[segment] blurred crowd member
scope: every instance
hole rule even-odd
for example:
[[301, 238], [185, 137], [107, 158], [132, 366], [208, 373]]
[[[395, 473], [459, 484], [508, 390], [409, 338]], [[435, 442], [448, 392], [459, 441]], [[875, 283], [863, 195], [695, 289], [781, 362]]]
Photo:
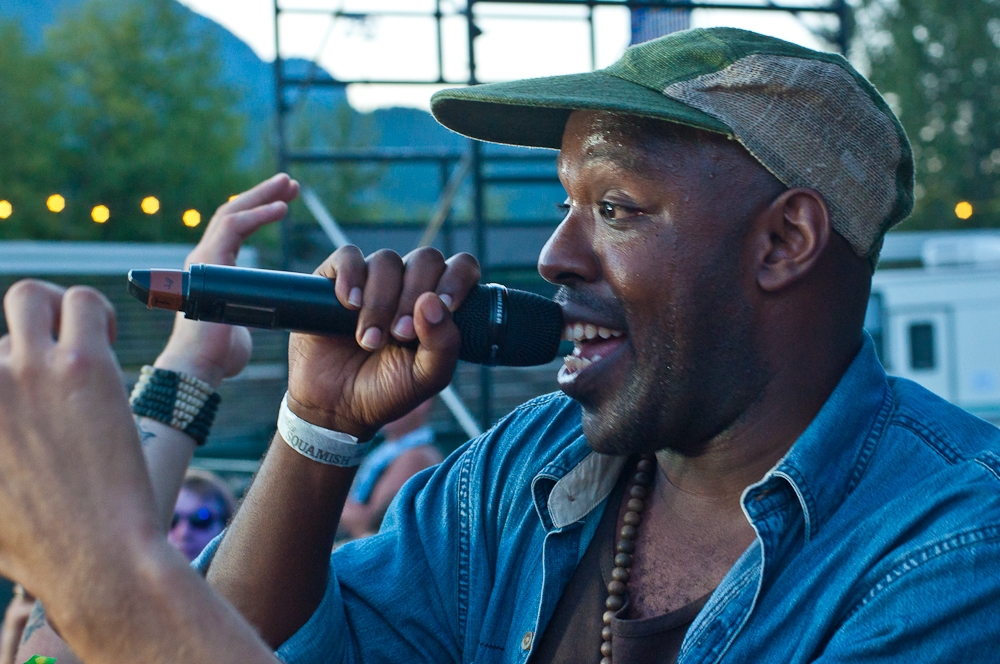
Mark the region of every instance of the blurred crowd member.
[[21, 584], [16, 584], [14, 588], [14, 595], [6, 610], [0, 633], [0, 664], [17, 664], [16, 655], [18, 647], [35, 603], [35, 599]]
[[178, 495], [167, 539], [190, 560], [194, 560], [211, 540], [221, 533], [235, 511], [236, 501], [231, 491], [222, 478], [212, 472], [198, 469], [188, 469]]
[[367, 456], [360, 466], [341, 518], [342, 531], [354, 539], [376, 533], [391, 502], [405, 482], [416, 473], [440, 463], [444, 457], [434, 443], [434, 430], [425, 423], [433, 405], [433, 400], [427, 400], [408, 414], [384, 426], [382, 430], [385, 440]]

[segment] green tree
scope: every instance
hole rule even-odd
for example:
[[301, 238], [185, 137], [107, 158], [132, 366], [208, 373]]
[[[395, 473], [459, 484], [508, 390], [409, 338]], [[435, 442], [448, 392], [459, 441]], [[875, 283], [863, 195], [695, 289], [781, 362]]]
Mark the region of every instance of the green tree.
[[0, 156], [0, 199], [13, 205], [13, 213], [6, 219], [0, 219], [0, 238], [42, 236], [53, 236], [59, 232], [55, 217], [46, 210], [44, 202], [55, 183], [61, 181], [58, 147], [57, 115], [58, 103], [54, 69], [45, 55], [29, 52], [20, 29], [15, 23], [0, 23]]
[[[957, 4], [954, 0], [862, 0], [859, 15], [862, 43], [871, 67], [870, 78], [898, 113], [913, 144], [917, 172], [916, 203], [913, 215], [904, 225], [910, 229], [1000, 226], [1000, 0], [966, 0]], [[972, 202], [975, 213], [965, 221], [956, 217], [955, 204], [963, 200]]]
[[[53, 184], [68, 201], [54, 233], [50, 224], [34, 228], [35, 236], [84, 239], [194, 242], [205, 227], [186, 228], [181, 221], [184, 210], [197, 209], [206, 219], [219, 204], [251, 182], [238, 166], [238, 154], [242, 141], [242, 117], [234, 110], [237, 94], [220, 81], [218, 45], [207, 35], [192, 28], [186, 12], [172, 0], [87, 0], [46, 34], [46, 55], [53, 64], [61, 102], [57, 121], [59, 182]], [[106, 224], [94, 224], [90, 215], [95, 205], [106, 205], [112, 215]], [[145, 196], [155, 196], [161, 204], [157, 214], [145, 215], [139, 205]]]

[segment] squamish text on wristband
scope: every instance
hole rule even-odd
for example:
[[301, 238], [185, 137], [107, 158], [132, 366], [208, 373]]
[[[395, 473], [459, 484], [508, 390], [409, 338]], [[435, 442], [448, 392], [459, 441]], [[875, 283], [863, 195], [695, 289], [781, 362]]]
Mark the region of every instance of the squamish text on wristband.
[[[336, 296], [334, 281], [323, 276], [261, 269], [195, 264], [188, 270], [131, 270], [128, 275], [128, 292], [151, 308], [182, 311], [188, 319], [269, 329], [281, 329], [327, 336], [354, 336], [359, 313], [342, 306]], [[507, 288], [498, 284], [487, 284], [474, 287], [453, 316], [462, 338], [459, 359], [489, 366], [533, 366], [552, 362], [558, 352], [563, 330], [562, 310], [557, 303], [536, 294]]]
[[357, 438], [348, 434], [323, 428], [300, 419], [288, 408], [288, 396], [287, 391], [281, 402], [277, 424], [278, 433], [287, 444], [300, 454], [314, 461], [328, 465], [343, 467], [353, 467], [360, 464], [370, 449], [372, 442], [360, 443]]

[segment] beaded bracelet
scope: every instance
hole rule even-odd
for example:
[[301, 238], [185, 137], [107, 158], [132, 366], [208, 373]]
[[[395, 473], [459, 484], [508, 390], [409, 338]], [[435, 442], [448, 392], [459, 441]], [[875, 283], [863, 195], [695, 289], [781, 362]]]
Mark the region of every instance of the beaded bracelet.
[[130, 396], [130, 405], [134, 414], [162, 422], [192, 437], [199, 446], [205, 443], [218, 409], [221, 398], [208, 383], [184, 373], [161, 369], [146, 365], [141, 369], [139, 378]]

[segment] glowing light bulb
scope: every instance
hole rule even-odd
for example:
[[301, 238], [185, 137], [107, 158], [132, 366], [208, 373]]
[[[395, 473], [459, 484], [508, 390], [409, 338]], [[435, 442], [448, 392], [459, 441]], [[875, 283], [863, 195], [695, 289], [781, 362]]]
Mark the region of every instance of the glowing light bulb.
[[969, 219], [973, 214], [973, 206], [968, 201], [960, 201], [955, 208], [955, 213], [958, 218], [964, 220]]
[[196, 209], [190, 209], [185, 211], [182, 217], [182, 220], [185, 226], [192, 228], [197, 227], [201, 222], [201, 215]]
[[59, 194], [51, 194], [46, 201], [46, 205], [49, 210], [55, 213], [59, 213], [65, 208], [66, 202], [64, 197]]
[[95, 223], [102, 224], [107, 222], [110, 217], [110, 211], [105, 205], [98, 205], [93, 208], [91, 214], [92, 219]]
[[156, 197], [148, 196], [142, 200], [140, 206], [143, 212], [148, 215], [152, 215], [156, 213], [160, 210], [160, 203]]
[[6, 200], [0, 200], [0, 219], [6, 219], [10, 217], [13, 212], [13, 208], [10, 202]]

